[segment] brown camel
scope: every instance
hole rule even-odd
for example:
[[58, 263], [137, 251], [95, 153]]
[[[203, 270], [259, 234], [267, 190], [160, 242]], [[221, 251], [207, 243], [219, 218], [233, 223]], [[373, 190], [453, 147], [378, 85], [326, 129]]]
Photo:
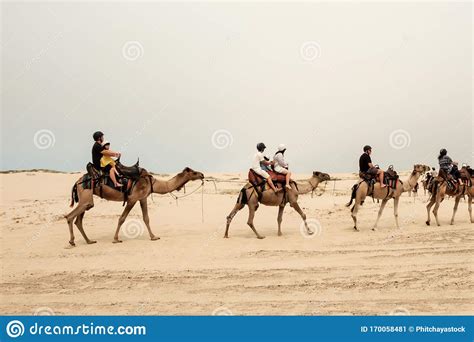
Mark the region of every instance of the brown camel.
[[345, 206], [349, 207], [355, 199], [355, 203], [351, 210], [351, 215], [354, 222], [354, 229], [358, 232], [357, 223], [357, 213], [359, 208], [363, 203], [365, 199], [368, 195], [374, 198], [382, 200], [378, 213], [378, 215], [372, 230], [376, 230], [377, 225], [386, 204], [390, 199], [394, 198], [394, 215], [397, 228], [399, 228], [398, 215], [398, 209], [399, 199], [402, 193], [408, 191], [412, 191], [418, 183], [417, 184], [419, 178], [422, 174], [430, 169], [429, 166], [419, 164], [415, 164], [412, 172], [407, 181], [402, 182], [398, 179], [394, 190], [388, 186], [383, 189], [378, 181], [373, 187], [373, 190], [369, 193], [370, 190], [367, 181], [362, 180], [352, 188], [353, 189], [350, 202]]
[[450, 188], [444, 178], [440, 177], [434, 180], [433, 189], [429, 202], [427, 205], [427, 219], [426, 224], [430, 226], [430, 209], [434, 206], [433, 211], [438, 227], [440, 224], [438, 217], [438, 211], [440, 204], [444, 199], [445, 195], [455, 197], [455, 202], [453, 210], [453, 214], [450, 223], [452, 226], [454, 223], [454, 218], [461, 198], [464, 198], [467, 194], [468, 202], [468, 210], [470, 217], [470, 222], [474, 223], [472, 215], [472, 200], [474, 196], [474, 175], [471, 175], [467, 168], [464, 167], [460, 170], [462, 177], [467, 180], [461, 184], [459, 184], [454, 188]]
[[[204, 175], [200, 172], [195, 171], [187, 167], [174, 177], [166, 181], [158, 180], [148, 173], [145, 169], [141, 169], [140, 176], [133, 186], [126, 202], [126, 206], [119, 219], [113, 241], [115, 243], [122, 242], [119, 238], [119, 232], [121, 227], [129, 213], [137, 202], [140, 202], [144, 222], [147, 228], [151, 240], [157, 240], [160, 238], [153, 234], [150, 227], [147, 204], [147, 197], [153, 193], [166, 194], [176, 190], [180, 190], [187, 182], [195, 180], [204, 180]], [[97, 186], [94, 190], [88, 189], [84, 189], [82, 185], [83, 176], [74, 184], [72, 195], [72, 206], [74, 202], [74, 198], [78, 198], [78, 205], [69, 214], [65, 215], [69, 226], [70, 238], [69, 242], [71, 246], [75, 246], [73, 228], [73, 221], [84, 238], [89, 245], [97, 242], [89, 239], [84, 231], [82, 222], [84, 217], [85, 212], [94, 206], [93, 195], [101, 197], [109, 201], [113, 201], [122, 202], [124, 198], [122, 193], [106, 185], [102, 185], [102, 192]]]
[[278, 225], [278, 236], [282, 236], [281, 225], [284, 209], [287, 203], [299, 213], [303, 220], [308, 234], [314, 234], [309, 228], [306, 221], [306, 216], [300, 207], [297, 202], [299, 194], [305, 194], [314, 191], [321, 182], [331, 180], [328, 174], [315, 171], [310, 179], [291, 183], [291, 191], [290, 189], [276, 193], [270, 189], [263, 191], [259, 199], [257, 191], [251, 183], [247, 183], [241, 190], [235, 206], [231, 212], [227, 217], [226, 229], [224, 238], [228, 238], [228, 233], [231, 222], [235, 215], [247, 204], [249, 208], [249, 214], [247, 223], [259, 239], [265, 238], [258, 233], [253, 223], [255, 213], [258, 208], [260, 203], [267, 206], [278, 206], [279, 210], [277, 219]]

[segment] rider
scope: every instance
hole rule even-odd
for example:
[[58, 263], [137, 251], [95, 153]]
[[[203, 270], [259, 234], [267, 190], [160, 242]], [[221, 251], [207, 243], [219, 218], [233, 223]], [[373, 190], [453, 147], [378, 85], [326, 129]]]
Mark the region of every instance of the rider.
[[285, 161], [284, 154], [286, 150], [286, 146], [284, 144], [280, 144], [278, 147], [278, 151], [275, 153], [273, 161], [274, 168], [275, 172], [286, 175], [286, 188], [291, 189], [290, 185], [290, 181], [291, 173], [288, 169], [289, 166], [287, 162]]
[[384, 172], [380, 169], [372, 164], [372, 161], [370, 156], [372, 152], [372, 150], [371, 146], [367, 145], [363, 148], [364, 153], [360, 156], [359, 163], [359, 168], [361, 173], [366, 173], [374, 177], [378, 176], [379, 178], [380, 184], [382, 188], [386, 187], [386, 185], [383, 181], [384, 177]]
[[102, 170], [109, 173], [112, 180], [116, 183], [115, 173], [112, 167], [108, 165], [104, 168], [101, 167], [101, 159], [103, 156], [112, 157], [120, 157], [121, 154], [119, 152], [115, 152], [109, 149], [105, 149], [105, 146], [103, 146], [104, 138], [104, 134], [100, 131], [98, 131], [93, 134], [93, 138], [95, 142], [92, 148], [92, 160], [94, 167], [98, 170]]
[[265, 144], [263, 143], [258, 143], [257, 146], [257, 151], [253, 158], [252, 169], [253, 171], [265, 179], [272, 190], [276, 193], [280, 191], [281, 191], [281, 189], [277, 189], [273, 183], [270, 176], [267, 171], [266, 171], [262, 168], [262, 164], [264, 166], [268, 166], [273, 164], [273, 162], [266, 160], [266, 159], [263, 153], [266, 148]]
[[[121, 183], [117, 182], [116, 175], [118, 175], [119, 174], [116, 168], [116, 164], [115, 160], [111, 157], [106, 155], [103, 155], [101, 159], [101, 168], [105, 169], [109, 169], [110, 168], [109, 174], [116, 188], [117, 187], [122, 187]], [[103, 152], [104, 151], [110, 151], [110, 142], [106, 141], [101, 144], [104, 148]]]

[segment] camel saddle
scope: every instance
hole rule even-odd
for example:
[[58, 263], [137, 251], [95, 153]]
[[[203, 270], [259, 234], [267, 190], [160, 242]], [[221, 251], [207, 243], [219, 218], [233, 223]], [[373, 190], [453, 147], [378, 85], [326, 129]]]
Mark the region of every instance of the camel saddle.
[[102, 186], [108, 186], [122, 193], [123, 195], [123, 205], [126, 202], [133, 186], [140, 176], [141, 170], [138, 166], [138, 161], [134, 166], [129, 167], [122, 165], [117, 159], [116, 164], [117, 171], [118, 169], [119, 163], [121, 168], [118, 175], [116, 176], [117, 182], [121, 184], [121, 187], [116, 187], [109, 174], [100, 169], [101, 170], [96, 169], [94, 165], [89, 162], [86, 166], [87, 173], [83, 175], [82, 186], [85, 189], [94, 189], [99, 188], [100, 192], [100, 197], [103, 198], [102, 191], [103, 190]]
[[[248, 179], [250, 183], [254, 186], [256, 186], [265, 185], [266, 181], [263, 177], [257, 174], [253, 169], [249, 169], [248, 175]], [[283, 174], [268, 170], [267, 173], [269, 174], [272, 181], [276, 186], [276, 184], [285, 185], [286, 183], [286, 176]]]
[[[392, 165], [390, 165], [388, 169], [384, 172], [384, 184], [395, 190], [397, 182], [399, 178], [399, 177], [396, 171], [394, 170]], [[360, 172], [359, 175], [360, 178], [365, 181], [370, 185], [368, 186], [372, 186], [379, 181], [379, 179], [376, 174], [373, 174], [365, 172]]]

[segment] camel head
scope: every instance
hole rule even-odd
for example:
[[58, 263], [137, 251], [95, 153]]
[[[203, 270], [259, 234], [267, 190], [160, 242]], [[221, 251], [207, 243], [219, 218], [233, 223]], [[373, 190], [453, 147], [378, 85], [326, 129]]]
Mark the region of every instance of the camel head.
[[188, 167], [184, 168], [185, 169], [179, 174], [187, 179], [187, 181], [202, 180], [204, 179], [204, 174], [200, 172], [194, 170]]
[[431, 169], [430, 166], [421, 164], [415, 164], [413, 170], [412, 174], [418, 173], [423, 174]]
[[329, 181], [330, 179], [330, 175], [326, 173], [318, 172], [320, 171], [313, 171], [313, 173], [312, 178], [316, 178], [320, 181], [318, 182]]

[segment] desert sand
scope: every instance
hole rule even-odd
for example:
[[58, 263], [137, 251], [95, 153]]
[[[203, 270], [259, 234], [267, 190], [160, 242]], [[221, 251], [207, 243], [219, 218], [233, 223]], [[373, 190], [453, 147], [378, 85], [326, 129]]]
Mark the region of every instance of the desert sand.
[[[227, 315], [349, 315], [424, 314], [431, 315], [472, 314], [474, 309], [473, 272], [473, 225], [469, 220], [466, 201], [461, 202], [455, 225], [449, 225], [453, 204], [452, 198], [443, 202], [440, 209], [441, 227], [425, 225], [427, 196], [421, 190], [417, 197], [402, 196], [399, 210], [401, 229], [395, 227], [392, 201], [388, 204], [377, 231], [371, 230], [379, 206], [369, 198], [359, 212], [360, 232], [354, 232], [349, 210], [345, 205], [356, 176], [349, 174], [330, 174], [342, 180], [321, 185], [313, 198], [310, 194], [300, 197], [300, 203], [316, 232], [310, 239], [300, 232], [301, 218], [288, 205], [285, 210], [282, 237], [277, 236], [277, 207], [260, 207], [255, 218], [256, 229], [267, 238], [258, 240], [246, 224], [248, 209], [244, 209], [233, 219], [229, 239], [223, 239], [226, 217], [234, 205], [245, 174], [205, 174], [217, 179], [216, 188], [212, 182], [205, 182], [204, 195], [199, 191], [176, 202], [171, 196], [155, 195], [149, 201], [151, 223], [154, 233], [162, 238], [157, 241], [150, 241], [142, 223], [140, 206], [134, 208], [122, 230], [123, 244], [111, 243], [122, 207], [120, 203], [108, 202], [96, 197], [95, 207], [86, 213], [84, 227], [90, 238], [98, 243], [88, 246], [75, 228], [76, 248], [68, 248], [68, 228], [63, 215], [69, 211], [70, 191], [79, 174], [39, 172], [1, 174], [1, 297], [0, 306], [2, 314], [111, 315]], [[201, 183], [195, 182], [186, 186], [188, 194]], [[202, 198], [204, 214], [202, 222]]]

